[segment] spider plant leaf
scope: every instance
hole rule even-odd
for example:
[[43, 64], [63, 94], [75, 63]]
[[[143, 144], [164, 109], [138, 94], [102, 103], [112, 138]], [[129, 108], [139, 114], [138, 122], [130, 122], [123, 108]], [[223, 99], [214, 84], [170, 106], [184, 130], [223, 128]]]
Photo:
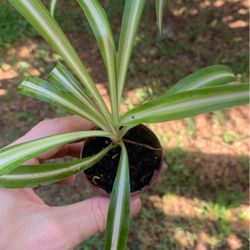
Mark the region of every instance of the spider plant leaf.
[[105, 103], [103, 99], [97, 89], [92, 79], [84, 65], [69, 41], [56, 21], [50, 14], [48, 10], [40, 0], [17, 0], [8, 0], [25, 18], [51, 46], [63, 59], [66, 63], [74, 72], [85, 85], [87, 89], [93, 96], [97, 102], [102, 111], [109, 120], [112, 127], [111, 116]]
[[123, 126], [140, 124], [144, 122], [147, 123], [153, 123], [181, 119], [196, 115], [203, 113], [231, 107], [239, 105], [246, 104], [249, 102], [249, 84], [241, 84], [235, 85], [219, 86], [201, 89], [193, 90], [182, 92], [175, 94], [170, 95], [166, 95], [150, 102], [144, 104], [138, 107], [131, 110], [127, 113], [121, 118], [121, 123]]
[[126, 248], [126, 243], [128, 235], [128, 231], [130, 218], [130, 191], [129, 170], [128, 155], [125, 147], [123, 143], [122, 147], [119, 164], [112, 192], [111, 197], [108, 214], [106, 225], [105, 242], [105, 250], [115, 250], [117, 249], [122, 250]]
[[58, 62], [56, 66], [50, 73], [48, 76], [49, 81], [53, 84], [53, 86], [59, 89], [59, 90], [63, 89], [67, 92], [72, 94], [72, 96], [86, 107], [88, 107], [91, 112], [98, 116], [104, 120], [105, 120], [105, 118], [101, 112], [97, 109], [96, 105], [92, 99], [88, 96], [85, 90], [74, 77], [67, 69], [62, 63]]
[[117, 58], [117, 77], [118, 99], [118, 104], [120, 104], [127, 73], [129, 61], [131, 56], [134, 43], [137, 31], [145, 3], [145, 0], [126, 0], [123, 15], [121, 28], [120, 35], [118, 51]]
[[37, 77], [33, 77], [31, 76], [22, 82], [17, 88], [17, 89], [21, 94], [29, 96], [58, 106], [72, 113], [80, 116], [90, 121], [99, 126], [105, 130], [107, 129], [103, 125], [102, 121], [100, 119], [96, 114], [92, 113], [89, 106], [84, 106], [65, 88], [60, 89], [56, 88], [51, 84]]
[[237, 78], [229, 67], [222, 65], [214, 65], [199, 70], [186, 77], [180, 81], [170, 89], [167, 93], [168, 94], [172, 94], [189, 90], [213, 86], [223, 85], [234, 81], [237, 81]]
[[117, 97], [116, 74], [116, 50], [112, 32], [109, 21], [106, 15], [104, 10], [100, 4], [97, 0], [77, 0], [79, 4], [84, 12], [90, 25], [98, 43], [99, 48], [101, 53], [106, 67], [108, 78], [110, 99], [112, 111], [113, 116], [117, 123], [119, 117], [118, 112]]
[[55, 10], [57, 2], [57, 0], [51, 0], [50, 2], [50, 6], [49, 7], [51, 16], [54, 17]]
[[64, 89], [69, 92], [71, 92], [74, 97], [85, 105], [90, 106], [92, 105], [94, 108], [94, 104], [90, 98], [87, 94], [85, 90], [74, 77], [67, 69], [62, 63], [58, 62], [55, 68], [50, 72], [48, 76], [48, 80], [53, 84], [53, 86], [57, 87], [60, 89]]
[[33, 188], [39, 185], [45, 185], [57, 182], [63, 179], [78, 173], [92, 166], [102, 159], [106, 154], [114, 146], [110, 145], [97, 154], [93, 156], [87, 157], [83, 159], [74, 161], [69, 163], [56, 163], [52, 164], [32, 165], [22, 165], [5, 175], [0, 176], [0, 188]]
[[155, 0], [156, 13], [157, 19], [157, 23], [160, 35], [161, 35], [162, 29], [163, 16], [165, 5], [166, 7], [167, 0]]
[[90, 114], [92, 114], [96, 117], [99, 117], [102, 121], [102, 123], [108, 128], [105, 130], [109, 130], [109, 124], [107, 119], [106, 118], [100, 111], [92, 99], [87, 94], [85, 90], [82, 85], [81, 86], [78, 82], [62, 63], [58, 62], [55, 68], [52, 70], [48, 76], [49, 81], [57, 88], [60, 90], [63, 89], [67, 92], [72, 94], [72, 98], [77, 100], [84, 105], [84, 110], [86, 106], [90, 110]]
[[98, 130], [86, 131], [66, 133], [54, 135], [34, 140], [26, 142], [16, 145], [5, 148], [0, 150], [0, 176], [9, 173], [20, 165], [29, 160], [48, 151], [56, 148], [65, 144], [79, 140], [84, 138], [93, 137], [109, 137], [112, 135], [107, 132], [102, 131]]

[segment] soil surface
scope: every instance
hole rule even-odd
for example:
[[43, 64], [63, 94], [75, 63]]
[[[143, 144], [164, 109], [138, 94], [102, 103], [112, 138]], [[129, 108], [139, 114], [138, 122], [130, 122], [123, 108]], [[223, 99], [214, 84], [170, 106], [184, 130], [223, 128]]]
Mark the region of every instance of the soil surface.
[[[153, 182], [158, 174], [162, 163], [162, 150], [159, 142], [156, 136], [149, 130], [145, 127], [139, 126], [134, 128], [133, 128], [125, 135], [123, 140], [125, 144], [129, 158], [130, 189], [131, 193], [143, 190]], [[84, 171], [89, 181], [96, 187], [100, 188], [109, 194], [111, 193], [118, 167], [120, 157], [121, 147], [117, 147], [112, 150], [99, 162], [92, 167]], [[112, 140], [105, 138], [90, 138], [85, 144], [82, 156], [83, 158], [94, 155], [106, 147]]]

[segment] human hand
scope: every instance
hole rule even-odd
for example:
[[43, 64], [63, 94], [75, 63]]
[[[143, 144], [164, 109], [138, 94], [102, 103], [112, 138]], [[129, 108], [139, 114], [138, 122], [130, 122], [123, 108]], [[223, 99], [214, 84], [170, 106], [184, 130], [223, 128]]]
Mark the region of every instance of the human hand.
[[[38, 250], [42, 249], [51, 250], [66, 250], [71, 249], [97, 232], [104, 231], [109, 202], [109, 199], [105, 197], [95, 197], [81, 202], [66, 206], [58, 207], [50, 207], [31, 189], [18, 189], [12, 190], [4, 189], [0, 189], [0, 249], [11, 250]], [[46, 136], [61, 133], [84, 130], [88, 130], [92, 128], [92, 124], [76, 116], [46, 120], [38, 124], [25, 135], [12, 144], [16, 144]], [[68, 144], [46, 153], [28, 162], [30, 164], [38, 164], [47, 159], [62, 157], [66, 155], [79, 157], [83, 142]], [[139, 197], [131, 198], [131, 212], [133, 216], [139, 211], [141, 204]], [[74, 181], [74, 177], [70, 177], [60, 183], [68, 184]]]

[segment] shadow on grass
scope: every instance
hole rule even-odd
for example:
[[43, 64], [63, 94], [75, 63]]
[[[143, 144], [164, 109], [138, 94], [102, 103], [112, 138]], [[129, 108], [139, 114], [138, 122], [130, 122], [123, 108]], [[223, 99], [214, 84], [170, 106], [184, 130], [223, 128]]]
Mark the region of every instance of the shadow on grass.
[[143, 194], [144, 205], [141, 214], [137, 220], [133, 221], [138, 229], [130, 233], [138, 240], [138, 248], [134, 248], [133, 241], [131, 241], [131, 249], [244, 249], [248, 249], [249, 212], [248, 199], [248, 188], [249, 184], [248, 175], [248, 166], [249, 158], [246, 156], [239, 158], [227, 155], [214, 155], [197, 152], [188, 153], [179, 148], [166, 150], [166, 156], [168, 167], [164, 171], [155, 187], [147, 193]]

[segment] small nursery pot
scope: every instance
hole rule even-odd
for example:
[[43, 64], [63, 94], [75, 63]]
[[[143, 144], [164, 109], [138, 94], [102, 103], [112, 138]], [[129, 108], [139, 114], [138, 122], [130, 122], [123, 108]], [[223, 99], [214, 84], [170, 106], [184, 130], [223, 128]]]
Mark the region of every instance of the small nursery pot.
[[[150, 129], [143, 125], [138, 125], [127, 132], [123, 138], [124, 143], [125, 143], [129, 158], [130, 182], [131, 195], [135, 195], [141, 192], [148, 190], [155, 182], [159, 175], [163, 165], [163, 151], [159, 141], [155, 134]], [[97, 164], [86, 170], [84, 172], [88, 180], [101, 194], [110, 195], [111, 193], [117, 170], [121, 148], [119, 146], [109, 151]], [[88, 138], [83, 147], [81, 155], [82, 158], [93, 155], [99, 152], [109, 144], [111, 143], [111, 139], [104, 137], [96, 137], [94, 138]]]

